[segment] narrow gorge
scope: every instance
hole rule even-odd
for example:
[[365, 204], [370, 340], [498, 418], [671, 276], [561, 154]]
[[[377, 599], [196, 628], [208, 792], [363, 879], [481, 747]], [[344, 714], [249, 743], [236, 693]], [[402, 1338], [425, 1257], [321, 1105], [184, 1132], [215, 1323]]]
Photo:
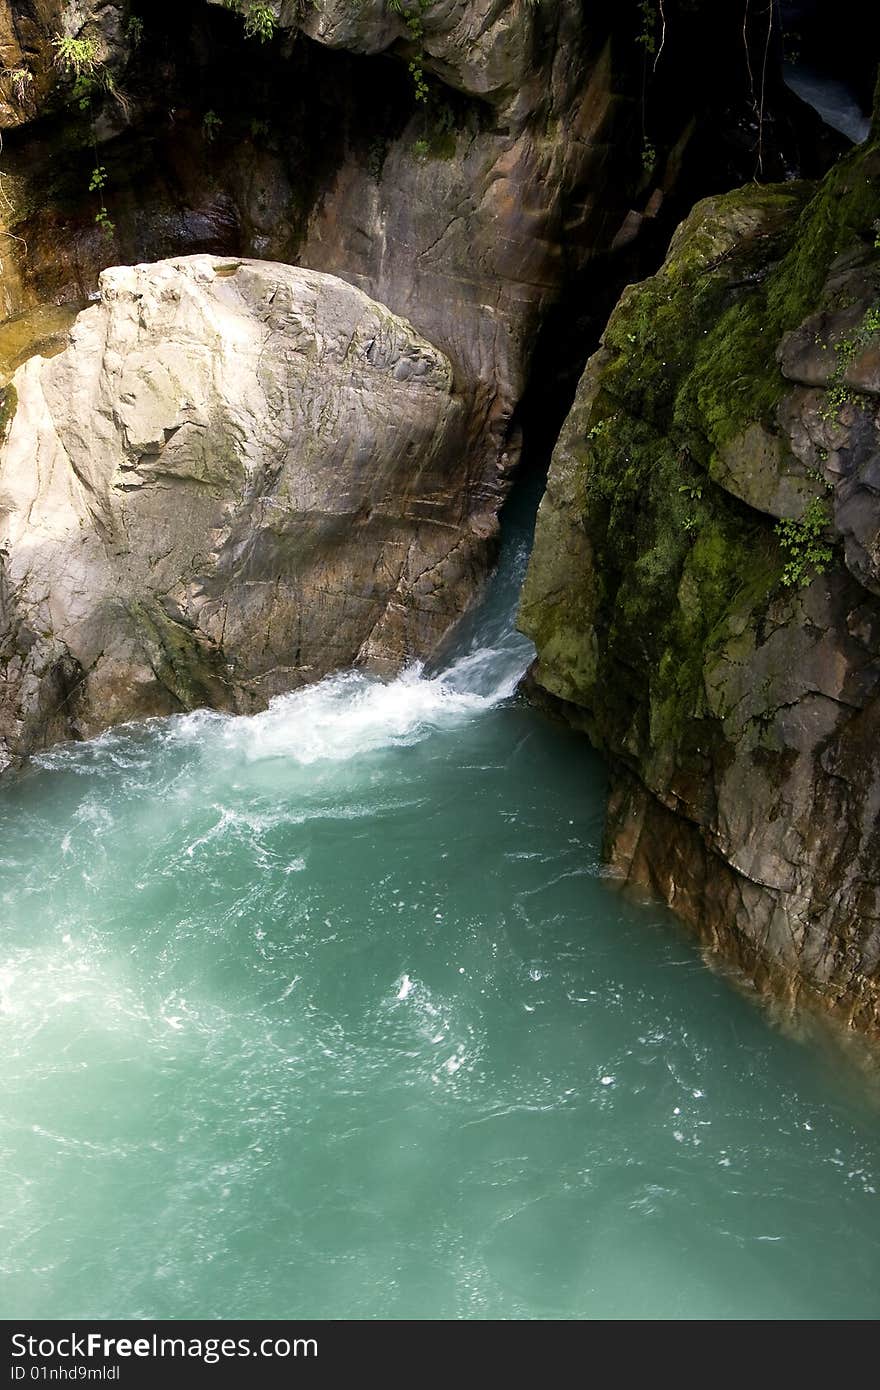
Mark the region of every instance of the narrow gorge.
[[835, 1319], [878, 1316], [880, 944], [880, 22], [853, 3], [672, 0], [176, 0], [0, 0], [0, 1124], [3, 1317], [26, 1319]]

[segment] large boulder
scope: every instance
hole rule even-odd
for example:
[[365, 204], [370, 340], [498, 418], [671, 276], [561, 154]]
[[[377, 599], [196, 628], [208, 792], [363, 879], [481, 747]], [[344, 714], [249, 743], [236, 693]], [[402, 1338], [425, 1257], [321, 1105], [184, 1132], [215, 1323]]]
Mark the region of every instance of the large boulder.
[[208, 704], [242, 710], [263, 706], [272, 695], [355, 662], [386, 672], [429, 650], [461, 612], [474, 589], [474, 560], [494, 522], [471, 493], [461, 441], [462, 412], [447, 358], [399, 318], [355, 288], [331, 276], [272, 263], [197, 256], [104, 271], [98, 303], [79, 314], [65, 350], [51, 358], [33, 357], [17, 370], [6, 396], [6, 440], [0, 454], [0, 759], [61, 737], [90, 734], [121, 719]]
[[820, 1001], [868, 1032], [880, 1032], [880, 242], [880, 147], [875, 139], [838, 166], [820, 186], [751, 187], [699, 205], [675, 237], [660, 273], [625, 292], [585, 373], [553, 460], [521, 609], [521, 623], [537, 644], [536, 687], [612, 757], [612, 791], [606, 836], [607, 856], [623, 878], [658, 893], [756, 983]]

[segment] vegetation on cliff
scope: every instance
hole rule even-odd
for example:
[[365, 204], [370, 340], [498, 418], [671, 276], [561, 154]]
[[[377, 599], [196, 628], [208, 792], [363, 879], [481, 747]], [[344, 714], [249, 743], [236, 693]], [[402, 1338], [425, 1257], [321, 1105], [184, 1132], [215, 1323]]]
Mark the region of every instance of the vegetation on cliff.
[[[521, 622], [537, 644], [536, 682], [567, 705], [597, 743], [628, 767], [652, 801], [676, 813], [697, 833], [689, 851], [669, 832], [640, 873], [710, 933], [736, 932], [751, 970], [758, 956], [852, 1007], [861, 998], [872, 1018], [878, 991], [870, 940], [879, 891], [869, 809], [878, 770], [871, 763], [832, 794], [827, 771], [861, 735], [851, 713], [873, 708], [877, 689], [876, 508], [867, 459], [878, 443], [876, 339], [880, 280], [880, 150], [873, 137], [836, 166], [820, 185], [751, 186], [698, 205], [674, 237], [666, 262], [655, 277], [625, 290], [586, 372], [554, 457], [521, 608]], [[730, 889], [723, 909], [691, 888], [704, 874], [707, 849]], [[823, 841], [816, 808], [835, 802], [840, 839]], [[624, 831], [612, 817], [608, 849], [614, 857]]]

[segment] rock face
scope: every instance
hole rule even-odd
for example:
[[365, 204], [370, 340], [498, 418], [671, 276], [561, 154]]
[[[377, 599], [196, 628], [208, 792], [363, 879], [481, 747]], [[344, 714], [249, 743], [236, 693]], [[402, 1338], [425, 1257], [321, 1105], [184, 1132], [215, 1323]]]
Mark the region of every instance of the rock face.
[[[741, 49], [743, 25], [739, 0], [719, 0], [709, 22], [696, 5], [675, 24], [659, 63], [646, 65], [645, 18], [618, 5], [584, 6], [577, 0], [499, 5], [482, 0], [298, 4], [288, 0], [258, 7], [268, 41], [252, 35], [250, 0], [209, 4], [202, 0], [162, 0], [136, 8], [102, 0], [0, 0], [0, 37], [7, 69], [2, 161], [0, 307], [16, 318], [13, 339], [32, 331], [22, 314], [88, 300], [102, 267], [197, 252], [297, 263], [340, 277], [405, 317], [450, 360], [461, 410], [460, 452], [443, 485], [450, 492], [463, 479], [460, 499], [470, 518], [464, 568], [473, 589], [491, 562], [499, 512], [530, 427], [532, 443], [553, 435], [584, 357], [572, 329], [582, 314], [566, 293], [573, 284], [591, 326], [605, 320], [612, 292], [669, 232], [675, 198], [750, 173], [755, 155], [728, 147], [749, 117]], [[708, 32], [724, 55], [735, 39], [735, 58], [717, 58], [710, 77], [701, 60]], [[62, 38], [77, 43], [87, 71], [63, 60]], [[448, 611], [456, 612], [465, 580], [456, 580]], [[696, 149], [711, 128], [711, 159]]]
[[[63, 21], [104, 55], [90, 116], [75, 99], [72, 75], [52, 73], [72, 108], [53, 135], [17, 136], [6, 156], [12, 239], [2, 287], [8, 313], [51, 299], [85, 298], [104, 257], [119, 261], [165, 254], [176, 236], [185, 249], [265, 255], [343, 278], [405, 317], [450, 359], [462, 408], [461, 451], [467, 458], [463, 504], [470, 507], [473, 533], [483, 535], [482, 555], [469, 554], [466, 565], [475, 584], [491, 563], [499, 511], [519, 456], [522, 434], [517, 416], [537, 331], [570, 269], [595, 249], [607, 250], [625, 214], [639, 157], [631, 132], [632, 99], [618, 94], [604, 19], [590, 32], [574, 0], [552, 0], [546, 15], [523, 3], [496, 12], [471, 1], [424, 14], [425, 66], [442, 74], [429, 103], [418, 102], [405, 64], [376, 56], [376, 82], [399, 79], [388, 112], [365, 79], [356, 103], [345, 80], [353, 60], [328, 48], [380, 55], [391, 46], [413, 44], [407, 17], [382, 5], [301, 7], [275, 4], [277, 36], [265, 46], [246, 37], [247, 7], [204, 5], [193, 5], [202, 111], [187, 111], [197, 79], [166, 104], [138, 67], [152, 42], [158, 63], [164, 47], [153, 31], [173, 21], [145, 12], [139, 44], [126, 66], [97, 35], [120, 21], [120, 6], [80, 6]], [[275, 117], [279, 89], [318, 83], [324, 71], [338, 73], [333, 90], [336, 128], [318, 152]], [[253, 76], [262, 61], [274, 84], [253, 130], [244, 136], [235, 53]], [[71, 189], [55, 143], [75, 136], [82, 148], [62, 160], [80, 164], [78, 185]], [[126, 171], [145, 159], [132, 144], [133, 124], [142, 122], [147, 155], [143, 186]], [[326, 131], [333, 123], [308, 109], [318, 99], [311, 86], [298, 124]], [[377, 106], [385, 120], [363, 137], [364, 103]], [[44, 57], [58, 18], [47, 10], [42, 27]], [[104, 171], [101, 195], [87, 196], [94, 165]], [[223, 73], [236, 85], [230, 111], [222, 105]], [[611, 145], [616, 149], [614, 195], [606, 169]], [[219, 74], [212, 83], [203, 78], [212, 60]], [[465, 465], [446, 480], [452, 490]]]
[[79, 314], [66, 349], [50, 359], [34, 357], [17, 370], [6, 398], [6, 438], [0, 461], [0, 759], [64, 736], [89, 734], [121, 719], [206, 704], [246, 711], [263, 705], [273, 694], [354, 662], [395, 670], [410, 656], [426, 652], [461, 612], [474, 587], [473, 563], [488, 524], [472, 491], [461, 443], [462, 412], [448, 359], [396, 315], [336, 278], [277, 264], [198, 256], [103, 272], [100, 303]]
[[111, 75], [118, 73], [126, 60], [128, 49], [125, 31], [124, 4], [112, 4], [107, 0], [30, 0], [0, 0], [0, 130], [14, 128], [30, 121], [51, 102], [59, 81], [59, 69], [53, 41], [63, 37], [86, 41], [103, 71]]
[[603, 16], [587, 24], [579, 2], [552, 0], [541, 6], [461, 0], [440, 4], [403, 4], [397, 12], [381, 0], [352, 5], [345, 0], [328, 0], [317, 7], [277, 6], [280, 24], [298, 28], [321, 46], [373, 55], [398, 51], [433, 83], [429, 101], [408, 96], [409, 116], [396, 138], [374, 140], [370, 149], [354, 150], [328, 175], [308, 219], [298, 257], [303, 264], [342, 276], [407, 317], [450, 356], [469, 396], [468, 447], [484, 489], [499, 507], [522, 443], [517, 408], [524, 392], [536, 334], [547, 309], [559, 296], [566, 276], [592, 253], [607, 251], [627, 211], [640, 159], [632, 137], [633, 103], [614, 68], [608, 23]]
[[[626, 279], [623, 258], [634, 239], [648, 237], [662, 205], [679, 191], [683, 165], [711, 119], [715, 164], [723, 158], [722, 121], [707, 114], [711, 105], [742, 100], [742, 7], [724, 0], [714, 6], [708, 31], [698, 5], [677, 16], [662, 62], [646, 68], [635, 15], [616, 5], [585, 6], [578, 0], [518, 0], [506, 5], [493, 0], [403, 0], [396, 8], [381, 0], [323, 0], [316, 6], [275, 5], [280, 24], [298, 28], [319, 44], [368, 54], [397, 53], [415, 65], [435, 88], [394, 141], [385, 143], [374, 161], [347, 158], [327, 182], [309, 217], [299, 256], [302, 263], [343, 276], [408, 318], [451, 356], [466, 381], [477, 384], [470, 430], [472, 452], [492, 488], [496, 467], [515, 464], [521, 444], [519, 407], [533, 367], [538, 332], [574, 278], [601, 264], [606, 279]], [[690, 47], [710, 35], [721, 45], [737, 43], [735, 61], [714, 71], [715, 91], [695, 87]], [[648, 136], [645, 87], [656, 81], [651, 110], [668, 109], [668, 126], [650, 134], [667, 152], [659, 156]], [[448, 94], [459, 93], [465, 102], [450, 106]], [[541, 346], [549, 358], [554, 346], [545, 339]]]
[[[521, 446], [523, 405], [540, 333], [576, 278], [592, 276], [599, 288], [582, 290], [586, 315], [605, 320], [607, 285], [628, 279], [641, 247], [670, 233], [674, 198], [737, 181], [753, 170], [754, 131], [730, 154], [750, 118], [740, 0], [719, 0], [712, 10], [687, 2], [671, 26], [657, 63], [648, 63], [643, 40], [660, 41], [660, 18], [610, 3], [586, 7], [579, 1], [402, 0], [281, 2], [256, 7], [272, 35], [265, 43], [251, 35], [251, 0], [158, 0], [139, 9], [95, 0], [0, 0], [0, 35], [9, 72], [26, 72], [20, 101], [12, 77], [6, 81], [8, 135], [3, 149], [0, 220], [7, 231], [0, 298], [9, 315], [48, 302], [84, 300], [103, 266], [200, 251], [288, 261], [338, 275], [401, 314], [450, 357], [467, 404], [469, 449], [483, 489], [499, 507]], [[61, 34], [89, 46], [88, 95], [52, 44]], [[542, 343], [538, 371], [569, 370], [550, 330]], [[701, 57], [710, 38], [714, 53], [711, 72]], [[775, 109], [771, 80], [765, 109]]]
[[880, 149], [874, 137], [815, 188], [793, 185], [745, 190], [699, 205], [677, 234], [661, 272], [626, 291], [586, 372], [555, 454], [521, 609], [521, 624], [537, 643], [536, 687], [611, 756], [614, 772], [606, 838], [607, 855], [621, 877], [657, 893], [759, 984], [817, 999], [868, 1032], [880, 1032], [880, 378]]

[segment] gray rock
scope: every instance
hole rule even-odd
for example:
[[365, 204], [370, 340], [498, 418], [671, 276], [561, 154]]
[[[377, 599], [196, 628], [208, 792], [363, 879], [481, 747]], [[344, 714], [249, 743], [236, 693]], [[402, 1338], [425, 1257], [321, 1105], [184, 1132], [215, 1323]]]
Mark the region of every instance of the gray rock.
[[12, 378], [17, 401], [0, 458], [0, 748], [4, 760], [63, 735], [91, 734], [121, 719], [208, 704], [243, 710], [261, 707], [273, 694], [358, 662], [384, 673], [429, 650], [466, 606], [480, 570], [486, 542], [477, 507], [469, 504], [466, 458], [462, 449], [462, 412], [448, 359], [402, 320], [347, 283], [316, 272], [270, 263], [196, 256], [103, 272], [100, 303], [78, 315], [66, 349], [49, 360], [34, 356]]
[[[321, 0], [321, 4], [303, 5], [297, 0], [274, 0], [270, 7], [280, 28], [299, 29], [322, 45], [375, 55], [398, 44], [418, 52], [426, 68], [436, 72], [447, 85], [491, 101], [505, 101], [517, 95], [535, 70], [535, 37], [540, 25], [537, 6], [527, 3], [501, 4], [496, 0], [436, 0], [426, 5], [416, 0], [403, 0], [395, 9], [384, 0]], [[563, 12], [569, 7], [568, 0], [545, 0], [551, 12]], [[208, 0], [208, 4], [223, 5], [226, 0]], [[242, 0], [240, 9], [246, 14], [246, 0]]]
[[[424, 30], [420, 61], [443, 82], [434, 89], [443, 115], [445, 86], [473, 98], [465, 117], [446, 107], [451, 128], [436, 135], [437, 110], [414, 103], [414, 116], [388, 147], [378, 172], [349, 158], [328, 181], [310, 216], [299, 257], [302, 263], [343, 277], [404, 316], [451, 357], [469, 402], [468, 434], [474, 469], [499, 508], [522, 444], [516, 412], [526, 386], [537, 331], [573, 268], [609, 248], [628, 210], [638, 156], [631, 139], [632, 97], [620, 90], [607, 34], [586, 24], [577, 0], [548, 0], [540, 6], [496, 4], [494, 0], [444, 0], [418, 11], [414, 3], [397, 16], [380, 0], [352, 6], [345, 0], [330, 0], [295, 21], [319, 43], [373, 53], [394, 46], [408, 50], [405, 14], [419, 12]], [[282, 22], [295, 23], [294, 7], [281, 9]]]

